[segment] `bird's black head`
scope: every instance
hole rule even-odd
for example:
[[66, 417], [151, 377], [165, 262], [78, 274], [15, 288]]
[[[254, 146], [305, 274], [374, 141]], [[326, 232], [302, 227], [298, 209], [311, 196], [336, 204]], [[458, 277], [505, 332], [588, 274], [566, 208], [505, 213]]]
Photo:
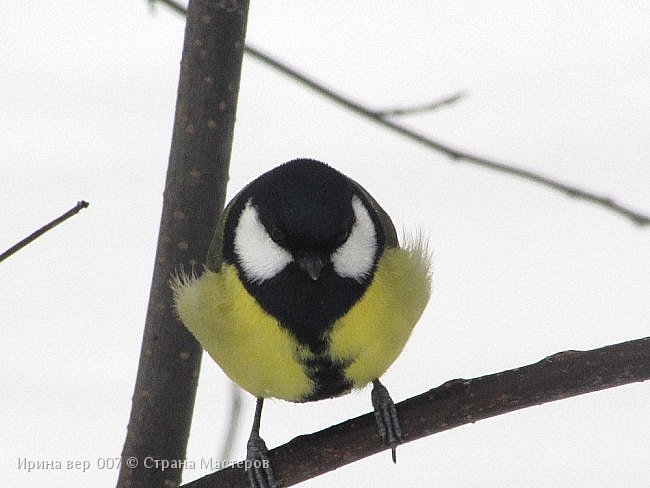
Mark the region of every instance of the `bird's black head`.
[[261, 176], [256, 182], [256, 188], [252, 196], [252, 203], [257, 209], [260, 219], [275, 242], [296, 255], [309, 254], [328, 256], [346, 240], [354, 222], [354, 212], [351, 204], [354, 188], [346, 177], [326, 165], [310, 160], [303, 159], [287, 163]]
[[331, 323], [346, 312], [361, 296], [370, 282], [384, 245], [384, 232], [376, 211], [359, 185], [324, 163], [306, 159], [297, 159], [284, 164], [260, 176], [237, 195], [232, 203], [224, 226], [223, 255], [225, 261], [236, 266], [241, 280], [249, 291], [268, 312], [286, 322], [315, 322]]

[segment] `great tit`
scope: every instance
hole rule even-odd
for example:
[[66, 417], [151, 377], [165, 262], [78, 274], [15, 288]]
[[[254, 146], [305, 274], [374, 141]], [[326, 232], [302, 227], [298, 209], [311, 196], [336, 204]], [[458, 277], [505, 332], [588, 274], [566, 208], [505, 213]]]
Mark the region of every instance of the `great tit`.
[[274, 397], [298, 403], [335, 397], [373, 383], [371, 396], [381, 440], [391, 448], [394, 462], [396, 445], [401, 442], [401, 431], [393, 400], [378, 379], [399, 355], [429, 300], [431, 280], [429, 255], [424, 240], [416, 237], [401, 248], [391, 218], [361, 185], [320, 161], [296, 158], [265, 173], [243, 188], [225, 208], [210, 246], [205, 270], [201, 276], [179, 276], [173, 283], [176, 310], [181, 320], [215, 361], [232, 380], [257, 398], [255, 417], [247, 448], [247, 459], [253, 467], [270, 467], [247, 470], [252, 487], [275, 485], [265, 445], [258, 432], [264, 398]]

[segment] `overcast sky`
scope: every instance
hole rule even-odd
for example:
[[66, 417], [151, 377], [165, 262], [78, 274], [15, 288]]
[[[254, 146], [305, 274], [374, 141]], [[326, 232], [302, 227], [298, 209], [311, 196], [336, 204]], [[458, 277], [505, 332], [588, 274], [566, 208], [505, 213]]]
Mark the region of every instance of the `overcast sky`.
[[[91, 207], [0, 264], [0, 431], [0, 467], [5, 485], [34, 487], [113, 486], [118, 470], [100, 469], [99, 462], [120, 456], [128, 421], [150, 283], [174, 111], [184, 19], [158, 5], [153, 14], [144, 0], [24, 2], [4, 2], [0, 24], [0, 222], [0, 251], [85, 198]], [[650, 228], [640, 228], [611, 212], [527, 182], [446, 158], [373, 125], [317, 96], [248, 57], [244, 63], [230, 175], [229, 196], [259, 174], [284, 161], [301, 156], [324, 160], [363, 184], [392, 216], [397, 226], [427, 233], [434, 256], [434, 297], [402, 355], [383, 379], [397, 402], [456, 377], [470, 378], [528, 364], [565, 349], [588, 349], [650, 335]], [[437, 111], [403, 118], [405, 123], [454, 146], [524, 167], [606, 196], [649, 215], [650, 209], [650, 2], [411, 1], [399, 2], [253, 1], [247, 40], [369, 106], [380, 108], [415, 104], [466, 90], [466, 99]], [[396, 467], [385, 452], [308, 482], [307, 486], [572, 487], [629, 487], [649, 478], [650, 384], [636, 384], [503, 415], [399, 447]], [[261, 431], [270, 448], [370, 410], [370, 392], [304, 405], [275, 401], [266, 404]], [[230, 385], [216, 365], [204, 358], [188, 455], [196, 463], [217, 456], [227, 421], [221, 399]], [[247, 394], [235, 459], [243, 458], [255, 402]], [[19, 459], [63, 462], [62, 470], [19, 470]], [[89, 461], [89, 470], [64, 469], [68, 460]], [[208, 473], [198, 468], [185, 473], [185, 482]]]

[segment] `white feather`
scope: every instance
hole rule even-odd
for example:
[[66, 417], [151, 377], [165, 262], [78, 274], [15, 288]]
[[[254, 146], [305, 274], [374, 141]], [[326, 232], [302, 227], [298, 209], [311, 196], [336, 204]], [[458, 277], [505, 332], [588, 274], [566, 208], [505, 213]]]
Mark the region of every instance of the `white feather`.
[[354, 196], [352, 200], [352, 205], [355, 216], [355, 220], [348, 238], [331, 256], [335, 272], [342, 277], [352, 278], [360, 282], [368, 276], [372, 269], [376, 258], [377, 250], [377, 243], [375, 226], [366, 208], [358, 197]]
[[249, 200], [240, 214], [239, 221], [235, 230], [234, 248], [240, 265], [246, 276], [252, 282], [258, 284], [274, 277], [293, 261], [293, 257], [291, 253], [274, 242], [269, 235], [259, 218], [258, 212]]

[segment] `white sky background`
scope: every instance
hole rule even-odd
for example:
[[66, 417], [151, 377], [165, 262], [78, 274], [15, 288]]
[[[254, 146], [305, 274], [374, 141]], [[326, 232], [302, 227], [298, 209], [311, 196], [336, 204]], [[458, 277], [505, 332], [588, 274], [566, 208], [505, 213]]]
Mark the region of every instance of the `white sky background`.
[[[184, 20], [160, 5], [152, 16], [145, 1], [65, 2], [4, 2], [0, 22], [0, 222], [0, 248], [6, 248], [83, 198], [92, 205], [0, 265], [0, 431], [0, 471], [5, 485], [39, 487], [114, 486], [118, 470], [99, 470], [97, 459], [119, 457], [126, 432], [148, 296], [173, 119]], [[450, 160], [377, 127], [316, 96], [251, 59], [245, 59], [231, 170], [230, 195], [263, 171], [298, 155], [323, 159], [362, 183], [401, 225], [429, 233], [435, 261], [434, 296], [407, 349], [383, 379], [397, 402], [456, 377], [474, 377], [534, 362], [559, 350], [593, 348], [650, 334], [650, 231], [597, 207], [523, 181]], [[254, 2], [249, 15], [248, 40], [348, 95], [375, 107], [407, 106], [467, 89], [468, 98], [451, 107], [405, 119], [411, 126], [464, 149], [511, 162], [578, 185], [650, 214], [650, 2], [466, 2], [452, 1], [369, 2], [277, 1]], [[459, 428], [399, 447], [397, 467], [385, 452], [311, 481], [308, 486], [573, 487], [638, 487], [650, 474], [649, 384], [636, 384], [524, 410]], [[270, 447], [371, 410], [368, 390], [338, 399], [303, 405], [267, 401], [261, 432]], [[196, 462], [217, 456], [226, 422], [222, 399], [229, 386], [223, 374], [207, 359], [204, 363], [187, 457]], [[63, 470], [18, 471], [18, 459], [62, 461]], [[242, 458], [254, 404], [247, 395], [235, 458]], [[89, 471], [65, 470], [67, 460], [90, 460]], [[186, 481], [208, 473], [198, 468], [185, 472]]]

